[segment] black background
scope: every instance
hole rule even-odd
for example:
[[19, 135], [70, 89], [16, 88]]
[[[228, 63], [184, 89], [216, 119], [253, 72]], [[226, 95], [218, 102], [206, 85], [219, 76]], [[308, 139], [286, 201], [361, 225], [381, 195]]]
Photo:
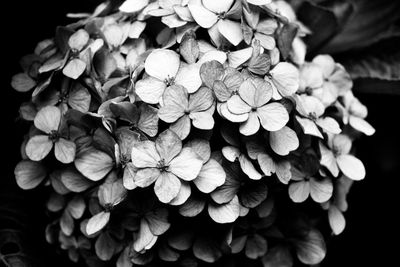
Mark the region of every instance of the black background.
[[[397, 265], [399, 261], [398, 230], [400, 163], [400, 136], [399, 132], [400, 116], [400, 85], [376, 82], [372, 86], [381, 87], [390, 86], [398, 89], [398, 95], [356, 94], [368, 106], [369, 112], [368, 121], [375, 126], [377, 133], [371, 137], [363, 137], [356, 142], [358, 157], [366, 164], [367, 176], [365, 180], [354, 185], [349, 196], [349, 209], [346, 214], [347, 226], [343, 234], [329, 241], [327, 259], [321, 266], [362, 266], [366, 264], [374, 266], [390, 266]], [[2, 46], [0, 54], [1, 74], [1, 130], [2, 136], [0, 150], [2, 161], [0, 182], [1, 190], [0, 204], [21, 212], [17, 214], [24, 224], [19, 225], [6, 221], [0, 221], [0, 228], [18, 228], [24, 231], [27, 242], [26, 248], [36, 260], [50, 266], [73, 266], [64, 258], [56, 257], [52, 249], [44, 240], [44, 226], [41, 220], [45, 215], [43, 209], [45, 194], [39, 190], [24, 193], [16, 187], [13, 175], [14, 167], [19, 160], [19, 147], [22, 140], [22, 133], [26, 132], [26, 125], [17, 119], [19, 104], [29, 96], [12, 91], [10, 84], [11, 76], [20, 71], [18, 62], [23, 55], [32, 52], [38, 41], [53, 36], [56, 25], [64, 24], [69, 21], [64, 15], [69, 12], [89, 11], [95, 4], [96, 0], [78, 0], [58, 1], [52, 0], [14, 1], [1, 4], [1, 19], [0, 42]], [[356, 89], [367, 84], [371, 86], [370, 81], [356, 83]]]

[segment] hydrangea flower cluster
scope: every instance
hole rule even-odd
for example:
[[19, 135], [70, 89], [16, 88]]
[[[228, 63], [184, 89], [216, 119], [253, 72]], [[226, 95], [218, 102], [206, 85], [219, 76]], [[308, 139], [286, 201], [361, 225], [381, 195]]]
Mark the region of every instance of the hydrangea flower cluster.
[[244, 266], [292, 266], [299, 262], [311, 265], [320, 263], [327, 254], [323, 234], [340, 234], [345, 226], [346, 196], [353, 182], [365, 178], [365, 169], [361, 161], [353, 155], [352, 142], [359, 134], [372, 135], [375, 129], [365, 121], [367, 110], [352, 93], [352, 81], [346, 70], [329, 55], [318, 55], [310, 61], [305, 61], [306, 47], [301, 38], [311, 33], [297, 18], [289, 3], [279, 0], [127, 0], [120, 3], [109, 1], [97, 7], [93, 14], [72, 14], [78, 21], [65, 27], [58, 27], [54, 38], [41, 41], [32, 53], [21, 60], [23, 71], [12, 78], [12, 86], [19, 92], [31, 92], [32, 98], [21, 106], [19, 115], [31, 125], [21, 148], [22, 160], [15, 168], [16, 182], [23, 189], [32, 189], [42, 184], [50, 190], [47, 207], [51, 221], [46, 230], [46, 239], [65, 250], [72, 261], [84, 260], [88, 266]]

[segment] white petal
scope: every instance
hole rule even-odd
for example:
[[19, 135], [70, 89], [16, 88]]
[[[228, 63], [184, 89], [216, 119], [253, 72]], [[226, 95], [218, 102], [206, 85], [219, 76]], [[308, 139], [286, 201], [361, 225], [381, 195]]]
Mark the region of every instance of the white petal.
[[270, 4], [273, 1], [269, 0], [247, 0], [247, 2], [254, 5], [258, 5], [258, 6]]
[[223, 19], [218, 21], [218, 29], [219, 31], [232, 45], [237, 46], [243, 40], [243, 36], [242, 29], [240, 23], [225, 19]]
[[283, 156], [287, 155], [292, 151], [296, 150], [299, 146], [299, 140], [297, 136], [295, 131], [286, 126], [284, 126], [281, 130], [275, 131], [270, 133], [270, 135], [269, 139], [272, 150], [279, 155]]
[[46, 177], [47, 176], [45, 168], [40, 164], [40, 163], [28, 160], [24, 160], [20, 162], [19, 162], [15, 168], [14, 173], [16, 179], [16, 183], [17, 183], [19, 187], [25, 190], [30, 189], [32, 189], [39, 185]]
[[44, 132], [47, 133], [58, 130], [60, 124], [61, 118], [61, 111], [56, 107], [52, 106], [48, 106], [43, 108], [37, 113], [35, 117], [34, 122], [35, 127]]
[[128, 36], [133, 39], [139, 38], [141, 34], [144, 30], [146, 26], [146, 22], [136, 21], [131, 24]]
[[319, 55], [315, 57], [312, 62], [316, 64], [323, 70], [324, 76], [326, 78], [330, 77], [334, 70], [335, 66], [335, 62], [333, 58], [329, 55]]
[[163, 49], [155, 49], [147, 58], [145, 62], [145, 67], [146, 73], [153, 77], [163, 81], [167, 79], [174, 78], [178, 72], [180, 66], [180, 62], [179, 55], [175, 52], [171, 50]]
[[345, 175], [349, 178], [356, 181], [364, 179], [366, 173], [365, 168], [362, 162], [357, 158], [351, 155], [339, 155], [336, 160], [338, 165], [340, 169], [343, 173]]
[[329, 208], [328, 213], [328, 217], [330, 226], [332, 230], [335, 235], [338, 235], [343, 232], [344, 228], [345, 228], [346, 222], [342, 212], [335, 206], [333, 205], [332, 204]]
[[324, 118], [319, 118], [316, 122], [317, 125], [327, 132], [334, 134], [339, 134], [341, 131], [340, 126], [336, 120], [330, 117], [326, 117]]
[[249, 136], [254, 134], [258, 131], [260, 127], [260, 123], [256, 112], [248, 112], [249, 116], [247, 120], [240, 125], [239, 130], [240, 133], [246, 136]]
[[249, 113], [239, 114], [235, 114], [229, 111], [227, 103], [218, 103], [217, 105], [217, 109], [220, 115], [226, 119], [232, 122], [243, 122], [247, 120], [249, 116]]
[[286, 124], [289, 120], [289, 116], [287, 111], [285, 107], [281, 104], [277, 103], [270, 103], [266, 105], [257, 109], [257, 114], [264, 129], [268, 131], [276, 131], [282, 129]]
[[60, 138], [55, 144], [55, 157], [61, 162], [65, 164], [67, 164], [73, 162], [75, 158], [76, 148], [76, 146], [74, 142], [67, 140], [63, 138]]
[[253, 164], [245, 155], [241, 154], [239, 157], [239, 160], [240, 166], [242, 170], [250, 179], [255, 180], [259, 180], [263, 177], [262, 176], [255, 168]]
[[163, 203], [168, 203], [175, 198], [178, 194], [180, 190], [181, 184], [180, 180], [173, 174], [169, 172], [161, 172], [161, 174], [158, 178], [155, 184], [154, 189], [155, 193], [160, 201]]
[[354, 116], [350, 116], [349, 119], [349, 124], [355, 129], [363, 133], [368, 136], [370, 136], [374, 134], [375, 132], [375, 130], [368, 122], [361, 118]]
[[181, 186], [177, 196], [170, 202], [168, 204], [172, 205], [177, 206], [184, 204], [187, 201], [191, 194], [191, 188], [189, 183], [181, 181]]
[[169, 129], [175, 132], [179, 137], [182, 140], [186, 139], [186, 138], [189, 134], [190, 133], [191, 125], [190, 119], [188, 115], [184, 115], [179, 119], [177, 121], [170, 125]]
[[260, 41], [260, 45], [264, 48], [268, 50], [272, 50], [276, 45], [275, 39], [271, 36], [259, 33], [255, 33], [254, 38], [256, 40]]
[[105, 212], [103, 211], [90, 218], [86, 226], [86, 232], [89, 236], [98, 232], [106, 226], [110, 218], [110, 214], [109, 212]]
[[251, 110], [251, 106], [250, 106], [238, 95], [233, 95], [227, 102], [227, 107], [230, 112], [238, 115], [240, 114], [249, 113]]
[[312, 135], [320, 138], [323, 139], [323, 137], [321, 133], [315, 123], [311, 120], [307, 118], [302, 118], [298, 116], [296, 116], [296, 119], [300, 125], [302, 129], [305, 134]]
[[253, 52], [253, 48], [252, 47], [248, 47], [240, 50], [234, 51], [228, 53], [228, 58], [229, 66], [233, 68], [237, 68], [247, 61], [251, 58]]
[[142, 252], [147, 246], [153, 242], [155, 237], [150, 230], [148, 222], [144, 219], [141, 219], [140, 224], [139, 232], [138, 233], [134, 239], [133, 245], [133, 249], [137, 252]]
[[235, 0], [217, 0], [219, 1], [211, 0], [202, 0], [203, 5], [209, 10], [213, 12], [218, 14], [219, 13], [227, 12], [231, 7], [234, 1]]
[[192, 119], [193, 126], [199, 129], [208, 130], [209, 130], [213, 129], [214, 125], [214, 120], [211, 113], [205, 112], [196, 112], [194, 113], [190, 113], [189, 117]]
[[203, 165], [202, 159], [194, 152], [189, 148], [183, 148], [180, 154], [171, 161], [169, 167], [169, 171], [185, 181], [189, 181], [195, 179], [198, 175]]
[[131, 157], [133, 165], [138, 168], [155, 167], [157, 166], [157, 164], [160, 160], [161, 159], [156, 149], [155, 143], [151, 141], [142, 141], [144, 142], [139, 142], [134, 144], [132, 148], [132, 152]]
[[119, 8], [120, 11], [128, 13], [134, 13], [139, 11], [149, 4], [149, 0], [126, 0]]
[[193, 93], [197, 91], [200, 87], [202, 83], [202, 81], [199, 73], [200, 69], [200, 65], [196, 64], [184, 64], [182, 63], [180, 67], [177, 75], [175, 81], [175, 83], [183, 86], [187, 89], [188, 93]]
[[319, 203], [322, 203], [328, 201], [332, 196], [333, 190], [333, 186], [332, 182], [330, 178], [326, 178], [321, 180], [318, 180], [314, 178], [310, 178], [310, 194], [313, 200]]
[[75, 159], [74, 163], [76, 167], [84, 176], [93, 181], [97, 181], [103, 178], [110, 172], [114, 165], [113, 159], [109, 155], [102, 151], [91, 148], [87, 150], [78, 154]]
[[170, 28], [175, 28], [183, 26], [188, 23], [187, 22], [187, 21], [182, 20], [177, 14], [170, 14], [172, 15], [163, 16], [161, 19], [162, 22]]
[[295, 93], [299, 86], [299, 72], [297, 68], [293, 65], [285, 62], [281, 62], [276, 65], [270, 72], [271, 77], [272, 75], [272, 80], [274, 84], [277, 88], [279, 92], [282, 96], [289, 96]]
[[34, 161], [39, 161], [45, 158], [49, 153], [53, 147], [53, 142], [51, 141], [47, 135], [37, 135], [30, 138], [25, 147], [25, 151], [28, 158]]
[[235, 221], [239, 216], [240, 210], [240, 206], [239, 201], [237, 196], [235, 196], [231, 201], [225, 204], [219, 205], [210, 203], [208, 207], [208, 212], [210, 216], [215, 222], [223, 224], [226, 223], [231, 223]]
[[137, 82], [135, 86], [135, 90], [136, 94], [140, 97], [140, 99], [147, 103], [151, 104], [155, 104], [159, 103], [160, 99], [162, 96], [167, 86], [166, 85], [163, 81], [157, 79], [152, 77], [148, 77], [144, 79]]
[[319, 143], [320, 150], [321, 156], [321, 161], [320, 159], [321, 165], [322, 165], [326, 167], [332, 174], [335, 177], [337, 177], [339, 173], [339, 169], [337, 163], [336, 164], [336, 159], [332, 151], [330, 150], [324, 145], [320, 142]]
[[213, 26], [217, 21], [218, 19], [217, 15], [207, 9], [201, 4], [201, 0], [191, 0], [188, 5], [188, 7], [195, 21], [203, 28], [209, 28]]
[[201, 65], [206, 62], [215, 60], [223, 64], [226, 62], [227, 58], [226, 52], [225, 54], [224, 52], [217, 50], [211, 50], [202, 55], [197, 64]]
[[223, 155], [228, 161], [233, 162], [237, 159], [238, 159], [241, 153], [239, 149], [237, 147], [231, 146], [226, 146], [222, 148], [222, 153]]
[[224, 184], [226, 176], [225, 172], [221, 165], [215, 160], [214, 159], [210, 159], [202, 168], [198, 176], [194, 181], [194, 183], [201, 192], [206, 193], [210, 193], [223, 184]]
[[79, 78], [84, 72], [86, 69], [86, 64], [83, 60], [76, 58], [68, 62], [66, 66], [63, 69], [63, 74], [68, 77], [75, 80]]
[[289, 185], [289, 195], [293, 202], [298, 203], [304, 202], [308, 197], [310, 193], [310, 183], [307, 181], [300, 181], [298, 182], [294, 182]]

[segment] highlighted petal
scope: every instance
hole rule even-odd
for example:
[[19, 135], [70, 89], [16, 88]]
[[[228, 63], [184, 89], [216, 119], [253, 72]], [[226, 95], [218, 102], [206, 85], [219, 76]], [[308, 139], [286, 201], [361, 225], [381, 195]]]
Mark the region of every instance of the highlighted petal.
[[283, 96], [290, 96], [296, 92], [299, 86], [299, 72], [297, 68], [293, 65], [289, 63], [283, 62], [279, 62], [270, 72], [270, 76], [271, 74], [273, 84], [274, 84], [279, 92]]
[[75, 158], [76, 148], [75, 142], [67, 140], [63, 138], [61, 138], [54, 144], [55, 148], [54, 153], [55, 151], [55, 157], [61, 162], [65, 164], [67, 164], [73, 162]]
[[355, 157], [351, 155], [339, 155], [337, 158], [337, 163], [340, 169], [343, 173], [345, 175], [349, 178], [356, 181], [364, 179], [366, 174], [365, 168], [363, 164], [360, 160]]
[[330, 117], [326, 117], [324, 118], [319, 118], [316, 122], [317, 125], [327, 132], [334, 134], [339, 134], [341, 131], [340, 126], [336, 120]]
[[368, 136], [370, 136], [374, 134], [375, 132], [375, 130], [368, 122], [361, 118], [353, 116], [350, 116], [349, 120], [349, 124], [355, 129], [363, 133]]
[[135, 143], [132, 149], [131, 157], [133, 165], [138, 168], [155, 167], [157, 166], [157, 164], [161, 159], [159, 154], [156, 149], [155, 143], [151, 141], [145, 141], [141, 142]]
[[232, 6], [234, 2], [234, 0], [217, 0], [219, 1], [211, 0], [202, 0], [204, 7], [211, 11], [215, 13], [220, 13], [227, 12]]
[[137, 12], [141, 10], [149, 4], [149, 0], [126, 0], [119, 8], [120, 11], [122, 12], [129, 13], [133, 13]]
[[174, 122], [184, 115], [185, 115], [185, 112], [188, 108], [189, 103], [188, 99], [188, 95], [186, 89], [182, 86], [174, 85], [167, 88], [163, 96], [164, 105], [159, 109], [158, 114], [161, 120], [166, 121], [164, 122], [170, 123]]
[[207, 29], [213, 26], [218, 20], [218, 16], [206, 8], [202, 5], [201, 0], [195, 0], [189, 2], [188, 7], [195, 21], [203, 28], [207, 28]]
[[180, 66], [180, 62], [179, 55], [175, 52], [171, 50], [163, 49], [157, 49], [150, 53], [145, 62], [145, 67], [146, 73], [155, 78], [161, 81], [168, 79], [174, 78], [178, 72]]
[[191, 113], [189, 116], [192, 121], [193, 126], [199, 129], [205, 130], [209, 130], [213, 129], [214, 125], [214, 120], [212, 114], [206, 111], [202, 112], [199, 112]]
[[47, 174], [47, 173], [45, 169], [40, 163], [28, 160], [24, 160], [20, 162], [19, 162], [15, 168], [14, 173], [16, 180], [17, 183], [19, 187], [25, 190], [32, 189], [36, 187], [46, 178]]
[[242, 29], [240, 23], [225, 19], [223, 19], [218, 21], [218, 29], [219, 31], [232, 45], [237, 46], [243, 40], [243, 36]]
[[321, 165], [325, 166], [332, 174], [335, 177], [337, 177], [339, 173], [339, 169], [337, 163], [336, 164], [336, 159], [332, 151], [330, 150], [324, 145], [320, 142], [319, 143], [320, 151], [321, 155], [321, 159], [320, 161]]
[[269, 103], [271, 104], [264, 105], [264, 106], [257, 109], [257, 114], [264, 129], [268, 131], [276, 131], [281, 129], [286, 125], [289, 120], [289, 116], [287, 111], [285, 107], [281, 104], [277, 103]]
[[170, 125], [169, 129], [173, 131], [178, 135], [181, 140], [183, 140], [189, 135], [191, 127], [191, 124], [190, 119], [188, 115], [184, 115], [179, 119], [177, 121]]
[[298, 116], [296, 116], [296, 119], [300, 125], [302, 129], [305, 134], [312, 135], [320, 138], [323, 139], [323, 136], [316, 125], [313, 121], [307, 118], [302, 118]]
[[159, 103], [160, 99], [162, 96], [164, 92], [167, 87], [165, 83], [162, 81], [158, 79], [152, 77], [148, 77], [144, 79], [137, 82], [135, 86], [135, 90], [136, 94], [140, 97], [140, 99], [147, 103], [151, 104], [155, 104]]
[[159, 134], [159, 135], [156, 140], [156, 148], [161, 158], [164, 159], [167, 164], [181, 152], [182, 148], [182, 143], [176, 133], [170, 130], [166, 130]]
[[48, 155], [51, 150], [53, 146], [53, 142], [51, 141], [47, 135], [37, 135], [32, 137], [31, 137], [27, 143], [25, 149], [26, 154], [28, 158], [34, 161], [39, 161], [43, 159]]
[[84, 72], [86, 69], [86, 64], [83, 60], [76, 58], [68, 62], [67, 64], [62, 71], [64, 75], [70, 78], [75, 80], [79, 78]]
[[298, 182], [294, 182], [289, 185], [289, 195], [293, 202], [298, 203], [304, 202], [308, 197], [310, 193], [310, 182], [306, 181], [300, 181]]
[[238, 95], [233, 95], [227, 102], [227, 107], [229, 111], [233, 113], [238, 115], [248, 113], [251, 111], [251, 106], [250, 106]]
[[86, 232], [88, 235], [92, 235], [98, 232], [106, 226], [109, 221], [110, 218], [110, 214], [111, 213], [102, 211], [103, 212], [101, 212], [90, 218], [86, 226]]
[[90, 148], [77, 155], [74, 162], [75, 166], [84, 176], [93, 181], [98, 181], [105, 177], [104, 176], [108, 174], [114, 166], [113, 160], [107, 153], [91, 148]]
[[157, 180], [161, 174], [158, 168], [144, 168], [137, 170], [137, 171], [133, 179], [135, 185], [139, 187], [144, 188], [149, 186]]
[[183, 148], [180, 154], [171, 161], [169, 167], [169, 171], [171, 172], [180, 178], [186, 181], [190, 181], [196, 178], [200, 172], [203, 165], [202, 159], [194, 152], [189, 148]]
[[39, 111], [35, 117], [34, 122], [35, 127], [42, 131], [46, 133], [50, 133], [52, 131], [57, 131], [59, 127], [61, 119], [61, 111], [56, 107], [52, 106], [48, 106], [43, 108]]
[[254, 134], [257, 133], [260, 127], [260, 123], [256, 112], [248, 112], [249, 116], [247, 120], [240, 125], [239, 130], [240, 133], [246, 136], [249, 136]]
[[170, 202], [168, 203], [171, 205], [178, 206], [183, 204], [187, 201], [191, 194], [191, 188], [189, 183], [187, 182], [182, 182], [181, 180], [181, 186], [178, 195]]
[[160, 201], [163, 203], [168, 203], [172, 201], [178, 194], [180, 190], [181, 184], [180, 180], [173, 174], [169, 172], [162, 172], [160, 176], [158, 178], [155, 184], [154, 189], [155, 193]]
[[245, 155], [241, 154], [239, 157], [239, 160], [240, 166], [242, 170], [250, 179], [255, 180], [259, 180], [263, 177], [262, 176], [255, 168], [253, 164]]
[[226, 176], [225, 172], [221, 165], [215, 160], [214, 159], [210, 159], [202, 168], [198, 176], [194, 181], [194, 183], [201, 192], [206, 193], [210, 193], [223, 184], [224, 184]]
[[322, 203], [327, 201], [332, 197], [333, 191], [333, 185], [331, 179], [329, 178], [318, 180], [314, 178], [311, 178], [309, 182], [310, 184], [310, 194], [312, 198], [315, 202]]
[[216, 222], [221, 224], [234, 222], [239, 216], [240, 210], [240, 206], [239, 201], [237, 196], [235, 196], [231, 201], [225, 204], [217, 205], [219, 204], [212, 204], [210, 203], [208, 207], [208, 212], [211, 218]]
[[269, 139], [272, 150], [279, 155], [284, 156], [288, 155], [290, 152], [296, 150], [299, 146], [299, 140], [297, 136], [295, 131], [286, 126], [284, 126], [281, 130], [275, 131], [270, 133], [270, 135]]
[[200, 65], [196, 64], [188, 64], [182, 63], [180, 68], [175, 79], [175, 83], [181, 85], [187, 89], [188, 93], [193, 93], [197, 91], [200, 87], [202, 85], [202, 81], [200, 77]]
[[333, 205], [332, 204], [329, 208], [328, 213], [328, 217], [330, 226], [332, 230], [335, 235], [338, 235], [343, 232], [344, 228], [345, 228], [346, 222], [342, 212], [335, 206]]

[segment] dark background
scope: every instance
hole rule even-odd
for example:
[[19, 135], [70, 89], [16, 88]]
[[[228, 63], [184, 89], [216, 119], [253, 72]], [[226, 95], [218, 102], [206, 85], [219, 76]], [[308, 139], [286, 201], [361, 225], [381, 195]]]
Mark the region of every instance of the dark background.
[[[358, 157], [366, 164], [367, 176], [365, 180], [354, 185], [349, 196], [349, 209], [346, 215], [347, 225], [343, 234], [329, 241], [327, 258], [322, 266], [374, 266], [391, 266], [399, 260], [398, 229], [400, 162], [400, 135], [398, 130], [400, 121], [400, 85], [395, 83], [372, 81], [361, 81], [355, 83], [355, 89], [365, 86], [398, 89], [397, 95], [355, 93], [370, 110], [368, 120], [378, 131], [371, 137], [363, 137], [356, 142]], [[44, 226], [40, 219], [45, 216], [43, 207], [46, 194], [39, 189], [31, 192], [22, 192], [15, 184], [13, 173], [14, 167], [20, 158], [19, 147], [22, 140], [22, 133], [26, 132], [26, 125], [18, 119], [18, 106], [27, 96], [13, 91], [10, 85], [11, 76], [20, 71], [18, 62], [23, 55], [32, 52], [37, 42], [54, 34], [55, 26], [70, 22], [64, 15], [69, 12], [89, 11], [95, 6], [96, 0], [79, 0], [57, 1], [51, 0], [15, 1], [2, 2], [1, 23], [1, 85], [2, 94], [1, 103], [1, 129], [2, 135], [1, 150], [3, 175], [0, 179], [1, 192], [0, 197], [0, 213], [7, 213], [18, 220], [0, 220], [0, 229], [10, 228], [22, 230], [25, 238], [27, 254], [33, 256], [35, 260], [49, 266], [72, 266], [66, 258], [56, 257], [52, 247], [46, 244], [44, 237]]]

